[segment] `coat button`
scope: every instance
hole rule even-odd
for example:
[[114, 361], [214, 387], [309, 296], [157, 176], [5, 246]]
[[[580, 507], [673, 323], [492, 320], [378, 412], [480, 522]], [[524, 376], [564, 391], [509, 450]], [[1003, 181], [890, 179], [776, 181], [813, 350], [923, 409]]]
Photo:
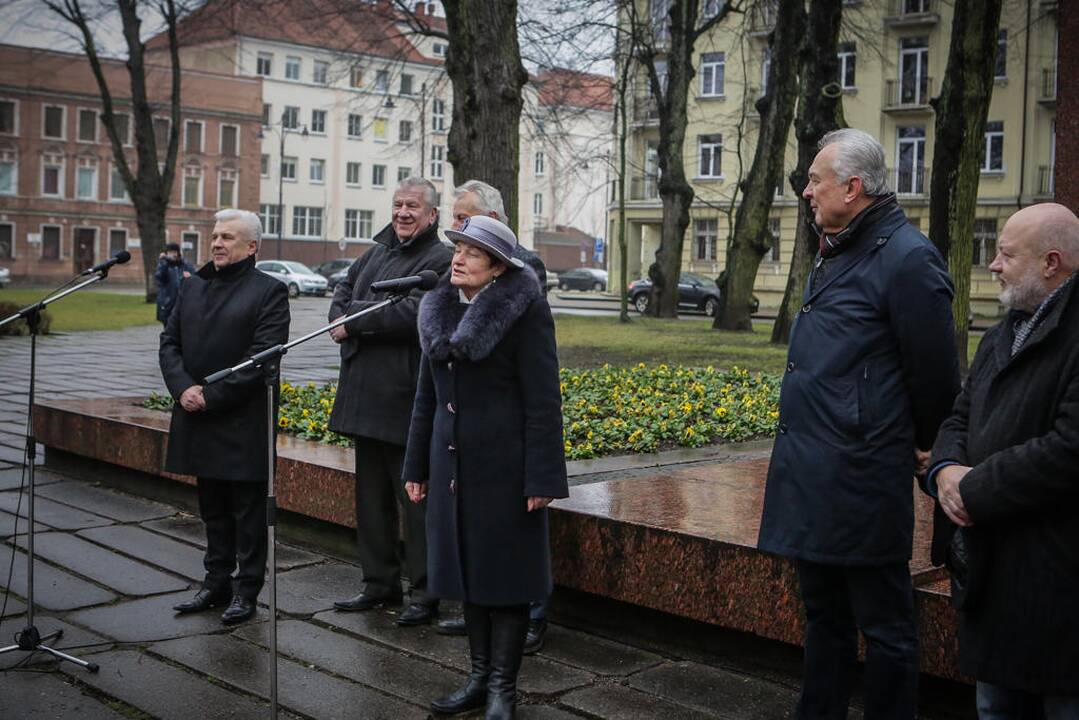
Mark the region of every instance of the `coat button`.
[[789, 361], [787, 364], [786, 368], [788, 372], [792, 372], [795, 368], [795, 364], [793, 361]]
[[451, 478], [449, 482], [449, 491], [451, 494], [455, 494], [456, 487], [456, 483], [455, 478]]
[[450, 361], [447, 363], [447, 367], [449, 371], [452, 371], [453, 369], [453, 363], [454, 362]]
[[786, 434], [788, 430], [788, 427], [786, 423], [780, 423], [778, 426], [778, 431], [782, 434]]
[[455, 445], [451, 444], [447, 445], [447, 450], [450, 452], [454, 452], [457, 450], [456, 449]]
[[455, 414], [456, 412], [454, 405], [450, 402], [449, 401], [446, 405], [447, 410], [451, 414]]
[[809, 313], [811, 309], [811, 304], [806, 304], [802, 306], [801, 311], [804, 313]]

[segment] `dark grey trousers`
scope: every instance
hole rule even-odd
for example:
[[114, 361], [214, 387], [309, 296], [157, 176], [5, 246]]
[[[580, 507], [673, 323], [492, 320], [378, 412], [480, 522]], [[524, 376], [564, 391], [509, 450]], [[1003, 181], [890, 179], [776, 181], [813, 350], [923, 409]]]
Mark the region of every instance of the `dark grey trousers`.
[[[268, 548], [268, 537], [266, 521], [266, 484], [262, 482], [248, 482], [199, 478], [197, 482], [200, 513], [206, 528], [207, 548], [204, 557], [205, 576], [203, 587], [219, 592], [231, 586], [231, 593], [255, 601], [264, 583]], [[237, 570], [234, 582], [231, 574]]]

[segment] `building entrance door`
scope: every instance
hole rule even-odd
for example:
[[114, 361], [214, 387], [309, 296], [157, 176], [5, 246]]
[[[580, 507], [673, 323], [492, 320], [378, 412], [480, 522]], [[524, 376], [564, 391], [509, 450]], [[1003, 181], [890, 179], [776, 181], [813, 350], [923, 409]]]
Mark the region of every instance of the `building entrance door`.
[[96, 229], [92, 228], [76, 228], [74, 240], [74, 267], [76, 273], [91, 267], [95, 264]]

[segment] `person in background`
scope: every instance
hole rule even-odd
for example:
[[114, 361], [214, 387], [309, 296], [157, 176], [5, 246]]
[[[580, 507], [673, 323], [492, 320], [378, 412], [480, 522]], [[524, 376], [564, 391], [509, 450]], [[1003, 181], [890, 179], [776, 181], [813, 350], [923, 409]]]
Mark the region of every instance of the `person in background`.
[[176, 243], [168, 243], [165, 247], [165, 251], [159, 255], [159, 262], [154, 274], [158, 286], [156, 318], [165, 325], [178, 299], [180, 285], [184, 279], [191, 277], [197, 271], [181, 254], [181, 247]]

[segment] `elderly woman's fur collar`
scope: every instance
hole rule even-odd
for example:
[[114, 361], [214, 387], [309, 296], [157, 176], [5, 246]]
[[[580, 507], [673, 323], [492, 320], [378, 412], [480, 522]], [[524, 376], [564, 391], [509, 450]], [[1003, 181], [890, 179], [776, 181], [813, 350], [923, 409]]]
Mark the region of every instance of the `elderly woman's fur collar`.
[[425, 294], [420, 305], [418, 324], [421, 347], [428, 356], [436, 360], [463, 359], [478, 361], [488, 356], [532, 303], [541, 296], [538, 279], [533, 270], [526, 266], [519, 270], [505, 272], [497, 280], [475, 296], [470, 304], [461, 303], [458, 288], [450, 284], [448, 272], [436, 288]]

